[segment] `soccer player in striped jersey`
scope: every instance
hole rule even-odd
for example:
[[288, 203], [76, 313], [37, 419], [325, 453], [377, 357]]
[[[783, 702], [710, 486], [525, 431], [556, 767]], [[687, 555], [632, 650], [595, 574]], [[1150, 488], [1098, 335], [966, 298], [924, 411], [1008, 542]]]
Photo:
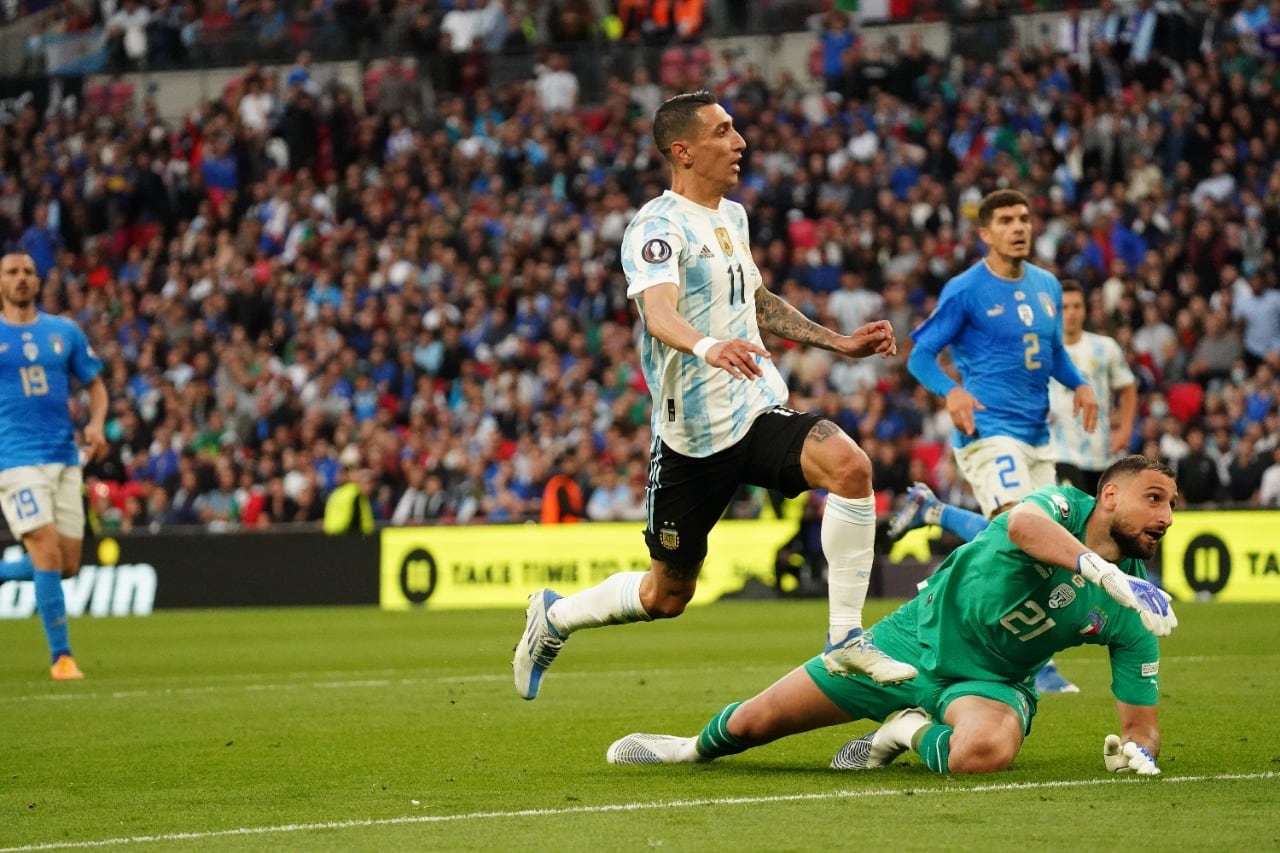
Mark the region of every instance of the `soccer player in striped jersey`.
[[[1095, 494], [1101, 472], [1127, 450], [1133, 431], [1138, 399], [1136, 379], [1128, 365], [1123, 349], [1113, 338], [1084, 330], [1086, 306], [1083, 287], [1075, 280], [1063, 280], [1062, 318], [1064, 346], [1076, 367], [1094, 389], [1099, 405], [1096, 429], [1087, 432], [1074, 414], [1073, 393], [1056, 380], [1050, 383], [1051, 439], [1056, 458], [1056, 468], [1059, 482], [1068, 482], [1089, 494]], [[1118, 415], [1114, 431], [1111, 426], [1113, 404]]]
[[913, 679], [917, 670], [888, 657], [863, 637], [861, 617], [873, 562], [875, 513], [870, 460], [855, 442], [830, 420], [784, 408], [788, 389], [762, 341], [761, 331], [856, 358], [897, 354], [892, 326], [884, 320], [867, 323], [846, 337], [814, 322], [764, 287], [749, 246], [747, 211], [724, 196], [738, 183], [745, 143], [729, 115], [708, 91], [675, 96], [660, 106], [654, 119], [652, 136], [672, 171], [671, 189], [644, 205], [625, 231], [621, 253], [630, 298], [636, 300], [642, 322], [641, 364], [652, 395], [653, 440], [647, 491], [648, 519], [644, 534], [651, 558], [650, 571], [617, 573], [594, 587], [564, 598], [546, 588], [531, 595], [524, 630], [512, 661], [516, 688], [524, 699], [536, 698], [543, 674], [571, 633], [587, 628], [680, 616], [694, 594], [710, 531], [742, 483], [777, 489], [790, 496], [815, 487], [828, 491], [821, 536], [828, 565], [830, 620], [823, 660], [831, 672], [864, 674], [881, 684]]

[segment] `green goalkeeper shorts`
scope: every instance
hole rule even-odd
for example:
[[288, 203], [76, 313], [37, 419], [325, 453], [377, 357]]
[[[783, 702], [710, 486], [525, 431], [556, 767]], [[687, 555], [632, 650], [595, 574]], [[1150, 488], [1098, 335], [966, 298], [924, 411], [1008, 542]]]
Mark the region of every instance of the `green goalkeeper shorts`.
[[921, 668], [913, 643], [901, 641], [899, 634], [892, 625], [881, 623], [875, 627], [875, 642], [878, 647], [897, 660], [914, 665], [922, 671], [914, 680], [895, 685], [882, 685], [865, 676], [832, 675], [828, 673], [820, 655], [804, 663], [806, 671], [819, 689], [835, 704], [854, 719], [869, 719], [881, 721], [894, 712], [909, 707], [922, 707], [936, 721], [943, 722], [946, 709], [956, 699], [963, 696], [978, 696], [1008, 705], [1017, 713], [1021, 722], [1024, 737], [1030, 733], [1031, 723], [1037, 708], [1037, 696], [1026, 684], [993, 680], [945, 680], [933, 678]]

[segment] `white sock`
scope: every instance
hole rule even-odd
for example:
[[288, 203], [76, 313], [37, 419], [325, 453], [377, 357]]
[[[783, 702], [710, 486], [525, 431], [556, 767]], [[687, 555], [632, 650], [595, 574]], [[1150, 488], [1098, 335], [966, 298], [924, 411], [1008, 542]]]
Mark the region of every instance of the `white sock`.
[[875, 521], [875, 497], [845, 498], [830, 493], [827, 498], [821, 529], [821, 542], [828, 564], [829, 613], [830, 639], [839, 639], [853, 629], [862, 627], [862, 610], [867, 596], [874, 557]]
[[599, 584], [583, 591], [560, 599], [553, 603], [547, 612], [550, 623], [562, 637], [568, 637], [572, 632], [582, 629], [652, 620], [641, 603], [639, 590], [641, 579], [648, 573], [642, 572], [621, 572], [611, 575]]

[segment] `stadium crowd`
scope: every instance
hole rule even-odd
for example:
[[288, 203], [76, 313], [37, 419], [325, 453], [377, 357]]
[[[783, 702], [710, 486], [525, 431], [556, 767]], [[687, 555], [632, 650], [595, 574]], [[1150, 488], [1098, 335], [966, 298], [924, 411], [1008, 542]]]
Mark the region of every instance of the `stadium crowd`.
[[[25, 106], [0, 128], [0, 240], [32, 255], [44, 280], [43, 309], [77, 319], [108, 366], [110, 459], [86, 470], [92, 506], [108, 530], [203, 525], [216, 529], [317, 521], [332, 490], [356, 481], [381, 521], [397, 524], [642, 518], [650, 415], [617, 248], [630, 215], [669, 181], [649, 135], [650, 116], [666, 94], [704, 86], [716, 92], [749, 143], [738, 196], [751, 213], [753, 249], [766, 284], [811, 316], [845, 332], [881, 315], [893, 321], [902, 354], [948, 278], [981, 257], [973, 215], [982, 194], [1007, 185], [1035, 199], [1036, 262], [1087, 287], [1090, 329], [1117, 337], [1139, 379], [1141, 410], [1130, 448], [1175, 465], [1184, 502], [1280, 505], [1280, 243], [1280, 5], [1187, 4], [1146, 27], [1150, 0], [1119, 8], [1105, 0], [1101, 9], [1070, 13], [1056, 42], [1007, 49], [998, 61], [930, 56], [918, 38], [881, 47], [857, 34], [842, 11], [814, 17], [814, 67], [767, 78], [735, 52], [671, 75], [642, 63], [606, 79], [600, 103], [585, 103], [569, 57], [546, 50], [533, 80], [490, 85], [479, 60], [464, 74], [408, 78], [395, 57], [368, 94], [320, 84], [305, 55], [279, 78], [251, 63], [225, 97], [196, 104], [180, 124], [165, 123], [151, 105], [113, 117]], [[949, 417], [897, 360], [842, 361], [823, 351], [779, 345], [773, 349], [799, 409], [821, 410], [857, 438], [873, 460], [882, 511], [916, 479], [953, 501], [967, 502], [949, 462]], [[747, 493], [732, 511], [749, 516], [767, 502]], [[1097, 34], [1085, 51], [1070, 37], [1083, 29]]]

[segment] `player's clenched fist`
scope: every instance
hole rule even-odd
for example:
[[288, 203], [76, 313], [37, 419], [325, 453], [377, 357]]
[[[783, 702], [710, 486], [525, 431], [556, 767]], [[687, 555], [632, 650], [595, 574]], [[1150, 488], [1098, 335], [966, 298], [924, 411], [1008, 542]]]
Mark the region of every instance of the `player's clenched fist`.
[[1104, 740], [1103, 753], [1104, 762], [1108, 771], [1121, 773], [1132, 772], [1138, 775], [1159, 775], [1161, 772], [1150, 752], [1144, 747], [1132, 741], [1122, 742], [1119, 736], [1110, 733]]

